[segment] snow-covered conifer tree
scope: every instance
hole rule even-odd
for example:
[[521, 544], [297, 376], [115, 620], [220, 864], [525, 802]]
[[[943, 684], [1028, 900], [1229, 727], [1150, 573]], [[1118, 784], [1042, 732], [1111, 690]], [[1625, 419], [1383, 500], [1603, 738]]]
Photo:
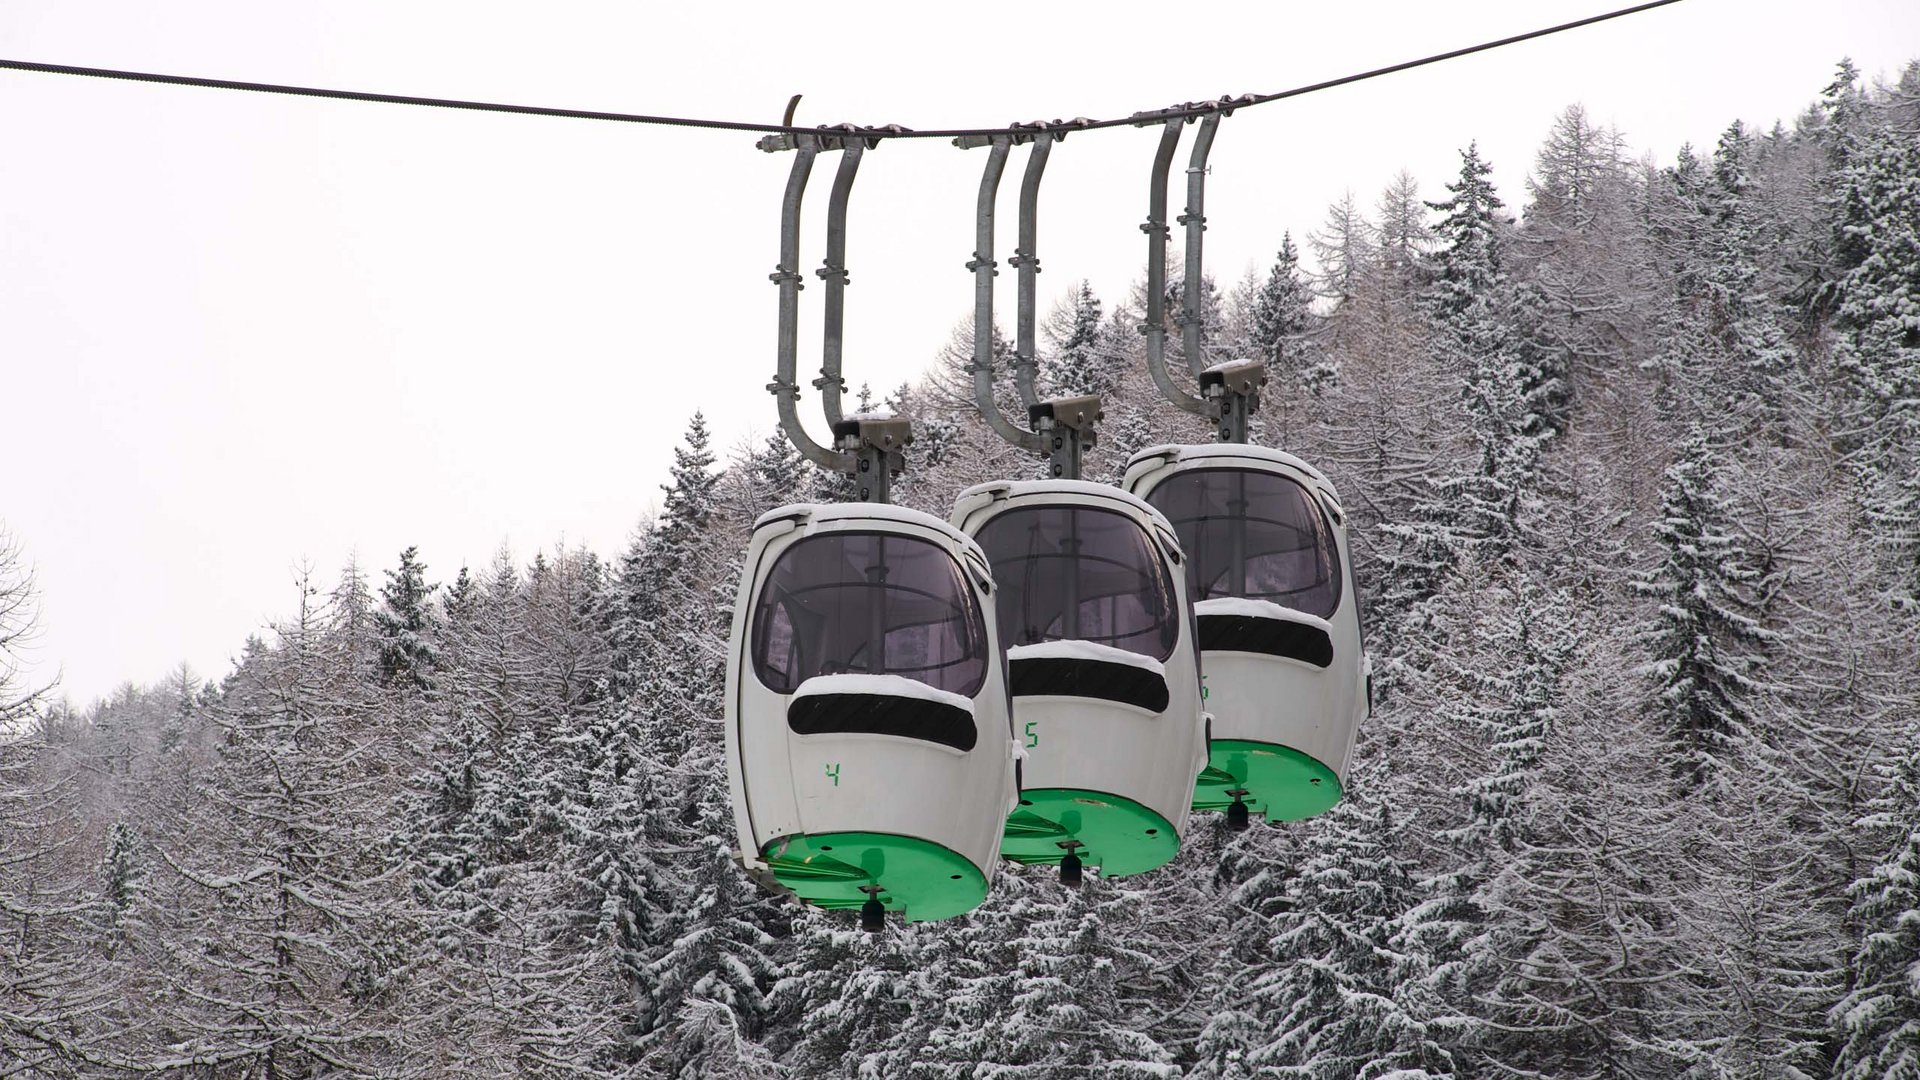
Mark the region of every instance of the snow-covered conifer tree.
[[[766, 997], [780, 973], [770, 954], [774, 941], [751, 915], [761, 898], [732, 861], [728, 846], [715, 837], [707, 837], [701, 844], [706, 849], [690, 897], [673, 912], [669, 924], [672, 940], [648, 969], [656, 1010], [661, 1017], [671, 1017], [694, 1000], [715, 1002], [733, 1014], [737, 1031], [750, 1038], [758, 1034], [768, 1015]], [[681, 1032], [671, 1027], [659, 1030], [669, 1048], [665, 1051], [669, 1058], [675, 1056], [671, 1046]], [[698, 1048], [689, 1046], [680, 1052], [683, 1063], [692, 1060]]]
[[1164, 1078], [1174, 1073], [1171, 1054], [1125, 1015], [1121, 983], [1130, 973], [1150, 967], [1152, 960], [1114, 930], [1129, 920], [1128, 906], [1139, 903], [1139, 896], [1095, 880], [1066, 894], [1056, 910], [1027, 925], [1019, 945], [1014, 980], [1006, 1009], [987, 1023], [988, 1045], [974, 1076], [992, 1078], [1087, 1073], [1116, 1077]]
[[1676, 461], [1667, 471], [1660, 518], [1652, 526], [1663, 556], [1659, 565], [1642, 577], [1635, 587], [1658, 604], [1643, 637], [1652, 659], [1642, 670], [1654, 683], [1654, 711], [1662, 723], [1668, 762], [1675, 776], [1690, 788], [1714, 782], [1737, 763], [1752, 726], [1751, 700], [1759, 688], [1756, 676], [1772, 633], [1753, 615], [1752, 598], [1745, 594], [1758, 574], [1739, 535], [1726, 499], [1725, 461], [1704, 435], [1695, 431], [1681, 446]]
[[1269, 960], [1246, 973], [1246, 994], [1271, 1039], [1245, 1056], [1257, 1075], [1268, 1069], [1315, 1080], [1381, 1076], [1403, 1069], [1420, 1076], [1450, 1076], [1450, 1057], [1427, 1029], [1423, 1018], [1408, 1011], [1402, 989], [1410, 965], [1394, 947], [1394, 927], [1412, 904], [1410, 868], [1394, 813], [1379, 796], [1379, 776], [1360, 777], [1336, 808], [1314, 821], [1306, 858], [1288, 888], [1289, 905], [1269, 922]]
[[381, 681], [388, 686], [398, 682], [417, 689], [431, 688], [431, 675], [438, 662], [439, 646], [435, 640], [437, 617], [431, 599], [438, 587], [425, 584], [426, 565], [419, 561], [417, 548], [410, 546], [401, 553], [399, 565], [386, 573], [386, 582], [381, 588], [381, 605], [374, 613], [380, 640], [378, 663]]
[[1103, 393], [1119, 374], [1111, 369], [1103, 340], [1106, 328], [1102, 315], [1102, 304], [1087, 281], [1082, 281], [1069, 300], [1053, 312], [1043, 330], [1052, 350], [1042, 363], [1043, 382], [1047, 393], [1055, 397]]
[[1911, 118], [1863, 116], [1867, 108], [1851, 87], [1850, 70], [1829, 91], [1829, 123], [1837, 163], [1829, 182], [1840, 264], [1836, 321], [1841, 333], [1838, 361], [1849, 382], [1853, 433], [1847, 440], [1875, 545], [1890, 555], [1895, 590], [1911, 605], [1920, 594], [1920, 471], [1912, 448], [1920, 443], [1920, 186], [1920, 143], [1913, 135]]
[[1838, 1080], [1913, 1080], [1920, 1075], [1920, 990], [1912, 976], [1920, 960], [1920, 755], [1910, 745], [1887, 767], [1884, 791], [1875, 801], [1862, 826], [1892, 840], [1882, 857], [1848, 891], [1852, 921], [1861, 931], [1860, 946], [1850, 965], [1853, 985], [1832, 1014], [1836, 1032], [1842, 1041], [1832, 1074]]

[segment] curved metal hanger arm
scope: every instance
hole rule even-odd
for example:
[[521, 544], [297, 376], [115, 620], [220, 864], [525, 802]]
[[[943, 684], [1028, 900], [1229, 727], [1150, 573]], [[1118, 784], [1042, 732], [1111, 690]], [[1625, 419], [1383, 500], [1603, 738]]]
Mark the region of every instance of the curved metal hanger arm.
[[976, 407], [994, 432], [1012, 445], [1036, 453], [1043, 449], [1042, 440], [1037, 434], [1017, 426], [1001, 412], [993, 393], [993, 353], [994, 333], [993, 306], [995, 266], [994, 253], [994, 217], [998, 187], [1011, 146], [1010, 136], [996, 136], [986, 140], [954, 140], [963, 149], [986, 144], [990, 150], [979, 188], [977, 204], [975, 254], [966, 266], [975, 276], [974, 360], [970, 369]]
[[800, 212], [813, 161], [819, 150], [817, 142], [806, 140], [796, 147], [796, 156], [782, 200], [780, 262], [770, 278], [778, 287], [777, 371], [768, 388], [776, 397], [781, 428], [796, 449], [814, 465], [836, 472], [850, 472], [856, 465], [853, 456], [819, 445], [806, 432], [797, 413], [798, 386], [795, 381], [797, 361], [798, 295], [803, 283], [798, 270], [799, 252]]
[[846, 222], [850, 193], [865, 147], [858, 140], [848, 140], [842, 153], [830, 197], [826, 256], [823, 265], [815, 274], [825, 283], [825, 308], [823, 324], [823, 356], [820, 377], [811, 384], [820, 392], [826, 420], [831, 427], [843, 421], [842, 396], [847, 386], [842, 373], [844, 330], [844, 293], [849, 280], [846, 265]]
[[1166, 214], [1168, 174], [1185, 119], [1170, 119], [1164, 124], [1151, 175], [1149, 216], [1142, 228], [1149, 238], [1146, 298], [1147, 306], [1146, 321], [1141, 329], [1146, 335], [1147, 366], [1154, 383], [1167, 400], [1184, 411], [1201, 415], [1210, 415], [1209, 407], [1204, 400], [1187, 392], [1174, 382], [1167, 368], [1165, 354], [1165, 311], [1167, 227]]
[[1175, 321], [1181, 326], [1184, 350], [1190, 371], [1197, 377], [1208, 367], [1203, 354], [1203, 234], [1205, 230], [1204, 193], [1208, 158], [1221, 114], [1213, 113], [1201, 119], [1187, 170], [1187, 207], [1179, 221], [1186, 229], [1185, 242], [1183, 309]]
[[1039, 401], [1035, 386], [1037, 367], [1036, 331], [1037, 277], [1040, 267], [1037, 255], [1037, 197], [1055, 135], [1043, 132], [1034, 136], [1023, 179], [1018, 212], [1018, 246], [1010, 264], [1018, 270], [1015, 381], [1022, 404], [1030, 409]]

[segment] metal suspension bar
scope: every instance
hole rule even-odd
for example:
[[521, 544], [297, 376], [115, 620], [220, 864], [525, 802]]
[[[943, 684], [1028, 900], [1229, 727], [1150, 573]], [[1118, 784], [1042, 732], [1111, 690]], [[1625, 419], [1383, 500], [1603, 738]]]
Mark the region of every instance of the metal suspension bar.
[[1171, 163], [1185, 119], [1165, 121], [1151, 176], [1149, 217], [1141, 227], [1149, 239], [1146, 322], [1141, 328], [1147, 339], [1147, 365], [1153, 381], [1167, 400], [1184, 411], [1202, 415], [1211, 413], [1206, 401], [1187, 392], [1174, 382], [1166, 366], [1165, 351], [1165, 276], [1168, 226], [1166, 222], [1167, 184]]
[[778, 287], [777, 371], [768, 388], [776, 397], [781, 428], [798, 451], [816, 466], [836, 472], [851, 472], [855, 465], [851, 455], [839, 453], [814, 441], [806, 432], [797, 414], [798, 387], [795, 381], [797, 361], [798, 295], [803, 283], [798, 269], [799, 253], [800, 212], [813, 161], [819, 149], [817, 140], [800, 140], [782, 202], [779, 264], [770, 278]]
[[865, 147], [858, 140], [849, 140], [843, 150], [830, 197], [826, 256], [823, 265], [815, 274], [825, 283], [825, 310], [823, 326], [823, 359], [819, 377], [812, 384], [821, 394], [823, 410], [829, 425], [837, 425], [843, 420], [842, 397], [847, 385], [842, 377], [844, 326], [844, 292], [849, 281], [846, 265], [846, 221], [849, 196]]
[[1018, 270], [1015, 381], [1022, 404], [1030, 409], [1038, 400], [1035, 388], [1037, 365], [1036, 333], [1037, 277], [1040, 267], [1037, 255], [1037, 197], [1055, 135], [1043, 132], [1035, 135], [1026, 165], [1020, 196], [1018, 226], [1018, 247], [1010, 263]]
[[994, 432], [1012, 445], [1036, 453], [1044, 449], [1039, 436], [1016, 425], [1002, 413], [994, 397], [993, 378], [993, 354], [994, 332], [993, 312], [994, 278], [997, 272], [994, 257], [994, 218], [998, 187], [1012, 143], [1011, 136], [994, 136], [990, 140], [972, 141], [956, 139], [955, 143], [965, 149], [986, 144], [990, 151], [978, 191], [976, 226], [976, 248], [973, 259], [966, 264], [975, 277], [974, 360], [971, 370], [976, 407]]
[[1201, 119], [1187, 170], [1187, 207], [1178, 221], [1186, 228], [1185, 245], [1183, 310], [1176, 320], [1182, 331], [1183, 347], [1190, 370], [1197, 377], [1208, 365], [1203, 354], [1203, 234], [1205, 230], [1204, 193], [1207, 162], [1220, 117], [1218, 112]]

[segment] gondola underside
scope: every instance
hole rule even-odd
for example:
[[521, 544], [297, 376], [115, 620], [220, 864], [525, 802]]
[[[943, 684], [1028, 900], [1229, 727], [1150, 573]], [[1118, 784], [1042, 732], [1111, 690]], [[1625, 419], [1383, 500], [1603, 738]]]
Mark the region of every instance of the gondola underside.
[[827, 909], [856, 909], [867, 901], [870, 894], [864, 887], [883, 886], [876, 898], [890, 911], [901, 913], [909, 923], [949, 918], [972, 910], [984, 900], [988, 885], [985, 875], [964, 856], [931, 841], [893, 834], [851, 831], [787, 836], [767, 844], [761, 854], [776, 882], [805, 902]]

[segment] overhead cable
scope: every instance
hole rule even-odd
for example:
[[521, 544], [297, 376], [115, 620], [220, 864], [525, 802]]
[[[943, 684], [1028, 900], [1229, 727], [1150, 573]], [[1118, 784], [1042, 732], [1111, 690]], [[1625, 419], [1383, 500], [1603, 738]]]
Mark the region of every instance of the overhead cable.
[[1138, 112], [1124, 118], [1059, 120], [998, 127], [920, 130], [893, 125], [875, 126], [847, 125], [814, 127], [513, 104], [309, 87], [0, 59], [0, 69], [282, 95], [626, 123], [782, 134], [830, 134], [867, 139], [944, 138], [1031, 134], [1035, 130], [1083, 130], [1148, 125], [1178, 119], [1192, 119], [1281, 100], [1422, 67], [1675, 4], [1682, 0], [1650, 0], [1630, 7], [1416, 59], [1272, 93], [1243, 95]]

